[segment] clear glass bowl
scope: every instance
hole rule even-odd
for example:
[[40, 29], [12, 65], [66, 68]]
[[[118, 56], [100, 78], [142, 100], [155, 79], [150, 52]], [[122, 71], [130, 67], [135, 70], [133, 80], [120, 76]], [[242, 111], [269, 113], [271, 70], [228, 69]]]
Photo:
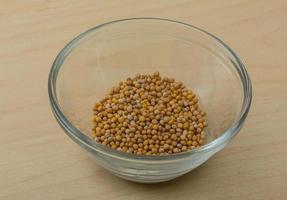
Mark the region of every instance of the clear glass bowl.
[[[219, 39], [207, 32], [191, 25], [171, 20], [154, 18], [134, 18], [110, 22], [91, 29], [81, 34], [67, 44], [54, 61], [49, 78], [49, 96], [53, 112], [58, 122], [68, 135], [84, 149], [90, 153], [97, 163], [117, 176], [133, 181], [146, 183], [167, 181], [184, 174], [199, 166], [217, 152], [226, 146], [241, 128], [250, 108], [252, 92], [250, 80], [243, 63], [229, 47]], [[183, 82], [189, 88], [194, 90], [200, 98], [201, 106], [206, 112], [209, 125], [207, 129], [208, 141], [204, 146], [187, 152], [172, 155], [158, 156], [140, 156], [112, 150], [97, 143], [90, 137], [92, 126], [92, 109], [95, 103], [104, 96], [109, 89], [120, 81], [137, 74], [153, 73], [158, 70], [163, 76], [172, 77]]]

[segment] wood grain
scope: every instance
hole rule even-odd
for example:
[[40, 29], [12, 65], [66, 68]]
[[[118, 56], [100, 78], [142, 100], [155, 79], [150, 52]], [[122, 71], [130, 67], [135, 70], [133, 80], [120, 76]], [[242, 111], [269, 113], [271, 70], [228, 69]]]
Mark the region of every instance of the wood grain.
[[[81, 1], [69, 0], [6, 1], [2, 0], [0, 8], [0, 95], [0, 199], [30, 199], [109, 199], [113, 200], [144, 199], [195, 199], [199, 200], [212, 199], [287, 199], [287, 86], [287, 1], [283, 0], [268, 1], [228, 0], [221, 1], [203, 0], [192, 0], [140, 1], [124, 0], [120, 1], [86, 0]], [[47, 94], [47, 79], [49, 70], [54, 58], [62, 47], [77, 34], [89, 28], [104, 22], [121, 18], [136, 17], [142, 16], [169, 18], [193, 24], [213, 33], [229, 44], [245, 61], [252, 80], [254, 93], [252, 110], [244, 127], [230, 145], [205, 164], [192, 172], [174, 181], [155, 185], [141, 185], [125, 181], [111, 175], [96, 164], [75, 144], [64, 134], [55, 121], [50, 110]]]

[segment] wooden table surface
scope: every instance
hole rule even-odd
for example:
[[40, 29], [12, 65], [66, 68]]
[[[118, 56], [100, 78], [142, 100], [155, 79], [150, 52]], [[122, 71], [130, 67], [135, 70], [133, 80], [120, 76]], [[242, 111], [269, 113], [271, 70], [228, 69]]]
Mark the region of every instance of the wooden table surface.
[[[198, 200], [213, 199], [281, 199], [287, 199], [287, 0], [226, 0], [222, 1], [198, 0], [135, 1], [131, 0], [112, 1], [96, 0], [69, 0], [8, 1], [2, 0], [0, 6], [0, 127], [0, 199], [6, 200], [15, 199], [48, 199], [78, 199], [141, 200], [194, 199]], [[138, 17], [142, 16], [169, 18], [193, 24], [213, 33], [224, 40], [228, 44], [244, 59], [253, 83], [253, 106], [244, 127], [236, 138], [222, 151], [210, 159], [207, 163], [188, 174], [173, 181], [154, 185], [144, 185], [132, 183], [113, 176], [97, 165], [73, 142], [67, 137], [57, 124], [51, 112], [47, 94], [47, 76], [53, 60], [62, 47], [76, 35], [85, 30], [101, 23], [121, 18]]]

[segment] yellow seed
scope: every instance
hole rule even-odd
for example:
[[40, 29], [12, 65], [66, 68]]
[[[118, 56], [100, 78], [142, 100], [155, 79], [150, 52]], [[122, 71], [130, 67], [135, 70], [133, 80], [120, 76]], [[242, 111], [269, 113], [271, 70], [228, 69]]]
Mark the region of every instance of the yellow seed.
[[122, 137], [120, 135], [116, 135], [116, 139], [117, 141], [121, 141]]
[[199, 142], [200, 145], [203, 145], [204, 144], [204, 140], [202, 139], [200, 139]]

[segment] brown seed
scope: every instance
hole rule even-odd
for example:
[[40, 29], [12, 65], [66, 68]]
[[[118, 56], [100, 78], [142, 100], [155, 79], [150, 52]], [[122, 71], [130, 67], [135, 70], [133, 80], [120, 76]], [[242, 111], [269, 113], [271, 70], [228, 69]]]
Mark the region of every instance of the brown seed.
[[169, 145], [168, 144], [164, 144], [163, 149], [164, 147], [164, 151], [165, 150], [169, 149]]
[[174, 148], [173, 151], [174, 153], [178, 153], [179, 151], [179, 149], [178, 148]]
[[178, 123], [177, 126], [178, 128], [182, 128], [183, 126], [183, 124], [182, 123]]
[[163, 153], [164, 152], [164, 148], [159, 148], [159, 153]]
[[204, 140], [202, 139], [200, 139], [198, 143], [200, 144], [198, 145], [203, 145], [204, 144]]
[[187, 146], [182, 146], [181, 150], [184, 152], [187, 151]]
[[157, 153], [158, 151], [159, 150], [155, 147], [154, 147], [152, 148], [151, 149], [152, 153]]
[[138, 144], [133, 144], [133, 148], [136, 149], [138, 149]]

